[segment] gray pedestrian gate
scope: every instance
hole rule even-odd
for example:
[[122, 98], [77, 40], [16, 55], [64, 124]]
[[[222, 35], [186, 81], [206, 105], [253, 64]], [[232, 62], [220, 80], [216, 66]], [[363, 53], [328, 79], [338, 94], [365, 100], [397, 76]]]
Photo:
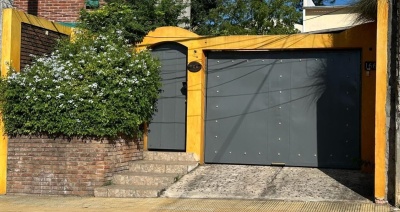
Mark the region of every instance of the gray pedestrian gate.
[[341, 168], [359, 168], [360, 154], [360, 50], [342, 50], [318, 51], [309, 51], [282, 51], [244, 52], [240, 51], [224, 52], [209, 52], [207, 62], [207, 93], [205, 155], [205, 162], [210, 163], [254, 164]]
[[186, 134], [186, 80], [187, 48], [177, 43], [164, 43], [153, 48], [152, 53], [155, 56], [160, 59], [161, 65], [162, 87], [162, 91], [159, 99], [157, 105], [158, 110], [154, 116], [152, 121], [149, 126], [148, 145], [149, 150], [171, 150], [184, 151], [186, 146], [185, 138]]

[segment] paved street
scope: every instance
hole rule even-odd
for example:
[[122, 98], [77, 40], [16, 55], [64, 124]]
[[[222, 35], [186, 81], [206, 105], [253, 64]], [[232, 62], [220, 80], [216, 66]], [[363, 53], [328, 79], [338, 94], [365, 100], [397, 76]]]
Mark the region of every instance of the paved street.
[[367, 212], [382, 212], [391, 211], [391, 207], [387, 205], [377, 205], [367, 202], [309, 202], [289, 201], [267, 200], [249, 200], [227, 199], [186, 199], [164, 198], [133, 199], [125, 198], [115, 199], [117, 198], [100, 198], [88, 197], [84, 198], [76, 197], [59, 197], [29, 196], [6, 196], [0, 196], [0, 211], [5, 212], [94, 212], [100, 211], [103, 212], [134, 211], [143, 212], [158, 211], [162, 212], [175, 211], [190, 211], [194, 212], [207, 211], [214, 212], [249, 211], [260, 212], [264, 211], [273, 212], [290, 212], [294, 211], [299, 212], [322, 212], [326, 211], [333, 212], [354, 212], [358, 211]]

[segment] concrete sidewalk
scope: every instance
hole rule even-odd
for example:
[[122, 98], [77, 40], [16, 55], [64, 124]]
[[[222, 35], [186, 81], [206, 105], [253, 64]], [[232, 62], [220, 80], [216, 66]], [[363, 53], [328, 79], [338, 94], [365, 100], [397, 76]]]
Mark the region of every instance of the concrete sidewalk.
[[385, 212], [394, 210], [388, 205], [377, 205], [372, 203], [364, 202], [308, 202], [290, 201], [268, 200], [209, 199], [184, 199], [162, 198], [135, 199], [125, 198], [100, 198], [88, 197], [84, 198], [76, 197], [22, 196], [14, 196], [4, 195], [0, 197], [0, 211], [5, 212], [78, 212], [95, 212], [99, 211], [103, 212], [134, 211], [140, 212], [157, 211], [190, 211], [194, 212], [207, 211], [217, 212], [246, 211], [252, 211], [257, 212], [261, 211], [276, 212], [290, 212], [294, 211], [299, 212], [354, 212], [358, 211], [365, 212]]
[[199, 167], [190, 173], [184, 176], [176, 183], [166, 189], [163, 196], [170, 198], [183, 198], [248, 199], [271, 200], [296, 201], [344, 201], [372, 203], [373, 199], [374, 183], [372, 174], [366, 174], [356, 170], [324, 169], [312, 168], [290, 167], [234, 165], [205, 165]]

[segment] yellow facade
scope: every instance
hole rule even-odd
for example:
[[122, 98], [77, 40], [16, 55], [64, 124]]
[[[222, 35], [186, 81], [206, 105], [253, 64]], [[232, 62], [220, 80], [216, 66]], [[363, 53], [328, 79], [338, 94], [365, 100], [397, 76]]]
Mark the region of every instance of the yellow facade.
[[[205, 67], [205, 52], [213, 50], [250, 50], [287, 50], [330, 49], [361, 49], [362, 55], [362, 64], [367, 61], [375, 61], [376, 55], [376, 47], [375, 49], [376, 38], [375, 34], [370, 32], [376, 32], [376, 26], [374, 23], [362, 25], [337, 34], [305, 34], [264, 36], [258, 35], [234, 36], [204, 37], [200, 37], [188, 31], [175, 27], [161, 27], [150, 33], [148, 35], [138, 47], [140, 49], [153, 46], [163, 42], [176, 42], [188, 47], [188, 62], [197, 61], [202, 63], [203, 69], [199, 72], [194, 73], [188, 72], [187, 123], [186, 152], [195, 153], [202, 163], [204, 162], [204, 133], [206, 90], [205, 80], [206, 76]], [[362, 67], [362, 97], [361, 119], [362, 124], [361, 129], [361, 157], [362, 161], [374, 163], [374, 150], [375, 124], [373, 115], [375, 110], [375, 72], [366, 72]], [[362, 169], [367, 172], [373, 172], [372, 166], [366, 166]], [[363, 39], [360, 39], [360, 35], [363, 35]]]
[[[164, 27], [158, 28], [148, 34], [138, 48], [147, 48], [163, 42], [177, 42], [187, 47], [188, 51], [188, 62], [197, 61], [203, 65], [203, 69], [196, 73], [188, 72], [187, 127], [186, 151], [194, 153], [203, 164], [204, 161], [204, 132], [206, 92], [205, 52], [212, 50], [280, 50], [335, 49], [361, 49], [362, 55], [362, 64], [367, 61], [377, 61], [377, 72], [366, 72], [362, 66], [361, 111], [361, 159], [366, 162], [372, 162], [375, 166], [363, 167], [364, 171], [375, 173], [375, 198], [380, 199], [386, 199], [386, 112], [387, 70], [388, 4], [387, 0], [378, 0], [378, 30], [375, 23], [364, 24], [336, 34], [307, 34], [264, 36], [256, 36], [252, 35], [244, 36], [201, 37], [193, 33], [177, 27]], [[7, 71], [7, 62], [19, 71], [20, 61], [21, 33], [21, 23], [26, 23], [51, 30], [70, 35], [72, 29], [13, 9], [4, 9], [3, 14], [3, 27], [2, 44], [1, 73], [4, 77]], [[0, 139], [0, 194], [6, 193], [7, 147], [7, 137], [3, 135]], [[4, 125], [0, 121], [0, 133], [4, 134]]]
[[[386, 173], [382, 172], [385, 166], [381, 161], [385, 155], [383, 153], [384, 137], [380, 142], [381, 146], [376, 145], [375, 140], [376, 132], [384, 136], [381, 131], [385, 126], [385, 122], [378, 122], [375, 117], [375, 105], [378, 109], [378, 100], [382, 106], [385, 96], [376, 93], [376, 74], [383, 74], [378, 70], [369, 72], [364, 69], [363, 64], [367, 61], [377, 61], [376, 53], [381, 50], [376, 48], [376, 23], [370, 23], [368, 24], [360, 25], [340, 33], [330, 34], [306, 34], [263, 36], [256, 35], [236, 36], [204, 37], [200, 37], [188, 31], [175, 27], [161, 27], [148, 34], [138, 48], [144, 48], [153, 46], [163, 42], [176, 42], [188, 47], [188, 62], [195, 61], [202, 62], [203, 68], [201, 71], [196, 73], [188, 72], [188, 86], [189, 90], [187, 102], [187, 124], [186, 151], [193, 153], [198, 156], [203, 164], [204, 160], [204, 136], [205, 108], [204, 104], [206, 100], [205, 91], [206, 87], [205, 83], [206, 73], [204, 69], [205, 65], [205, 58], [204, 53], [208, 51], [219, 50], [250, 50], [294, 50], [327, 49], [360, 49], [362, 54], [361, 89], [361, 161], [376, 165], [375, 169], [376, 181], [375, 193], [378, 197], [385, 188], [381, 182], [385, 182]], [[367, 165], [362, 168], [364, 172], [374, 172], [374, 165]], [[386, 80], [381, 81], [382, 91], [386, 92], [386, 87], [384, 87]], [[384, 58], [379, 57], [377, 64], [384, 61]], [[384, 112], [381, 117], [385, 118]], [[377, 161], [375, 157], [379, 157]]]
[[[61, 33], [68, 35], [71, 35], [72, 29], [68, 27], [49, 21], [45, 19], [30, 15], [23, 12], [12, 9], [4, 9], [3, 12], [2, 44], [1, 73], [2, 77], [7, 74], [8, 65], [11, 65], [15, 70], [20, 71], [20, 62], [21, 40], [21, 24], [26, 23], [32, 25]], [[1, 135], [0, 140], [0, 194], [6, 194], [7, 161], [7, 136], [4, 135], [4, 124], [1, 120], [0, 125], [0, 131]]]
[[376, 47], [377, 45], [376, 74], [376, 99], [375, 122], [376, 125], [375, 130], [375, 198], [378, 200], [386, 200], [387, 173], [386, 166], [387, 161], [386, 138], [386, 103], [388, 79], [387, 80], [388, 60], [388, 38], [389, 34], [388, 28], [389, 20], [388, 22], [389, 6], [387, 0], [378, 0], [377, 13], [378, 20], [377, 23], [377, 40]]

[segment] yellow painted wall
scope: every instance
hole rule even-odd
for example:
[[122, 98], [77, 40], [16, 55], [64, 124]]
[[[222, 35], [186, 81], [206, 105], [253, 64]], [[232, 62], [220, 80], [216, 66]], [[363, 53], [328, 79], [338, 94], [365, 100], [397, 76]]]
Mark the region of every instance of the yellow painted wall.
[[375, 123], [376, 124], [375, 131], [375, 197], [378, 202], [386, 200], [387, 173], [386, 166], [386, 157], [387, 159], [386, 150], [386, 107], [387, 87], [388, 81], [387, 77], [388, 63], [388, 23], [389, 6], [387, 0], [378, 0], [377, 13], [378, 20], [377, 23], [377, 40], [376, 47], [377, 45], [376, 74], [376, 100]]
[[[358, 26], [341, 33], [333, 34], [305, 34], [264, 36], [260, 35], [206, 37], [200, 37], [186, 30], [175, 27], [164, 27], [158, 28], [154, 31], [149, 33], [138, 47], [140, 49], [148, 47], [164, 42], [178, 42], [188, 48], [188, 62], [195, 61], [202, 62], [203, 68], [200, 72], [194, 73], [188, 72], [188, 80], [187, 129], [187, 152], [195, 153], [203, 163], [204, 159], [204, 131], [206, 87], [205, 82], [206, 75], [205, 70], [205, 52], [211, 50], [296, 50], [319, 49], [361, 49], [362, 54], [361, 75], [362, 73], [361, 120], [361, 160], [374, 163], [374, 154], [375, 120], [374, 116], [375, 106], [375, 72], [366, 73], [363, 65], [365, 61], [375, 61], [376, 57], [376, 25], [373, 23]], [[363, 167], [363, 171], [372, 172], [374, 167], [370, 166]]]
[[[4, 9], [3, 12], [2, 43], [1, 74], [3, 76], [7, 75], [8, 64], [18, 71], [20, 70], [20, 62], [21, 40], [21, 23], [25, 23], [50, 30], [59, 32], [64, 34], [71, 35], [73, 29], [35, 16], [29, 15], [23, 12], [13, 9]], [[1, 119], [0, 124], [0, 194], [5, 194], [6, 192], [7, 159], [7, 136], [4, 135], [4, 124]]]

